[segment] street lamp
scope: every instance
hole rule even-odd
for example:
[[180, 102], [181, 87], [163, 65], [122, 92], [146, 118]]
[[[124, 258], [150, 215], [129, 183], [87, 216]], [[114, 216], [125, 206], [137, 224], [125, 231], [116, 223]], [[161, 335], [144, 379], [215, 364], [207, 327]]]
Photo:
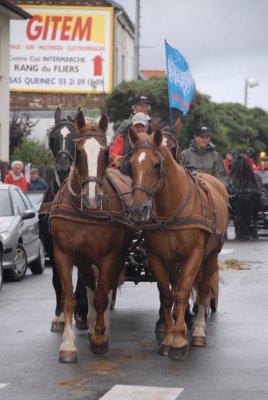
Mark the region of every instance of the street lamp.
[[249, 79], [245, 78], [245, 107], [247, 107], [248, 93], [248, 88], [253, 88], [259, 85], [259, 82], [255, 79], [253, 78]]

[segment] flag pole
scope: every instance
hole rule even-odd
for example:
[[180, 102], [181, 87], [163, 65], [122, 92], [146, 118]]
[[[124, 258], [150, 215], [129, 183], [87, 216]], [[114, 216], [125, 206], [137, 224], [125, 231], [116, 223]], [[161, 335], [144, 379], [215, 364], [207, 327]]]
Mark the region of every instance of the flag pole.
[[[173, 122], [172, 109], [170, 106], [170, 102], [169, 104], [170, 116], [170, 126], [173, 126]], [[168, 97], [170, 97], [169, 88], [168, 82], [167, 81], [168, 91]], [[167, 80], [168, 78], [168, 65], [166, 65], [167, 71]], [[166, 46], [167, 42], [165, 38], [165, 52], [166, 50]]]

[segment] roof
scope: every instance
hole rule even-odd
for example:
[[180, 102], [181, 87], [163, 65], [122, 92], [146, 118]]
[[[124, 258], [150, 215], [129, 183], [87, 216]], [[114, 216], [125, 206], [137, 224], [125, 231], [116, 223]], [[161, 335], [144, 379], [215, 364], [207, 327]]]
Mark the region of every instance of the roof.
[[17, 6], [10, 1], [8, 0], [0, 0], [0, 14], [8, 16], [11, 19], [25, 19], [32, 18], [32, 15], [27, 12], [21, 8], [22, 7]]
[[153, 77], [166, 77], [166, 73], [165, 70], [140, 70], [140, 75], [142, 79], [147, 80], [151, 79]]

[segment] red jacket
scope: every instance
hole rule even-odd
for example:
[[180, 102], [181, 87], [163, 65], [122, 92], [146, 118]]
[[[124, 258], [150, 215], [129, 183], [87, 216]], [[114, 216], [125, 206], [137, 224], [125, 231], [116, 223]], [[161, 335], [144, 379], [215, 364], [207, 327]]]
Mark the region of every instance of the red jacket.
[[28, 182], [26, 180], [25, 176], [22, 174], [21, 178], [17, 180], [14, 180], [13, 178], [12, 171], [9, 171], [4, 180], [4, 183], [9, 184], [17, 185], [18, 186], [25, 191], [28, 191]]
[[113, 161], [116, 156], [123, 156], [124, 140], [124, 136], [120, 134], [116, 136], [115, 140], [110, 149], [110, 157], [112, 161]]

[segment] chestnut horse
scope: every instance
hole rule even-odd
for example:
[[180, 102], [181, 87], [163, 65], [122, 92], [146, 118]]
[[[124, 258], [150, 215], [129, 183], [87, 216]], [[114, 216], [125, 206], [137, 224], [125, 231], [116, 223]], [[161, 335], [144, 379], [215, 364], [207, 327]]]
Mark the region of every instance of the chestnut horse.
[[[130, 179], [121, 175], [119, 171], [111, 169], [107, 170], [109, 154], [106, 137], [108, 122], [106, 115], [102, 116], [98, 125], [86, 124], [83, 113], [79, 111], [76, 121], [79, 134], [76, 140], [76, 156], [66, 183], [59, 191], [51, 208], [50, 215], [51, 232], [53, 236], [54, 256], [61, 283], [63, 295], [63, 306], [65, 318], [65, 325], [59, 358], [59, 362], [77, 362], [77, 350], [75, 346], [75, 334], [72, 327], [72, 318], [76, 303], [72, 285], [72, 269], [75, 264], [88, 290], [89, 311], [88, 316], [89, 336], [92, 352], [99, 354], [106, 352], [108, 348], [109, 326], [109, 314], [112, 292], [117, 285], [119, 276], [123, 269], [130, 239], [130, 230], [126, 223], [128, 215], [126, 210], [130, 202]], [[97, 280], [92, 264], [98, 268]], [[122, 191], [127, 194], [121, 196]]]
[[130, 129], [129, 136], [135, 150], [130, 161], [132, 172], [132, 201], [130, 216], [133, 222], [143, 230], [150, 267], [157, 281], [165, 324], [165, 334], [160, 347], [159, 354], [166, 355], [178, 360], [184, 358], [188, 353], [187, 329], [184, 321], [185, 311], [188, 306], [191, 288], [195, 287], [197, 291], [198, 311], [193, 327], [192, 340], [192, 346], [205, 346], [206, 342], [205, 325], [205, 309], [209, 302], [213, 278], [218, 268], [218, 255], [223, 245], [228, 223], [228, 194], [223, 184], [216, 177], [203, 173], [193, 175], [182, 166], [177, 164], [168, 148], [162, 144], [163, 135], [160, 129], [150, 136], [138, 137], [134, 131]]

